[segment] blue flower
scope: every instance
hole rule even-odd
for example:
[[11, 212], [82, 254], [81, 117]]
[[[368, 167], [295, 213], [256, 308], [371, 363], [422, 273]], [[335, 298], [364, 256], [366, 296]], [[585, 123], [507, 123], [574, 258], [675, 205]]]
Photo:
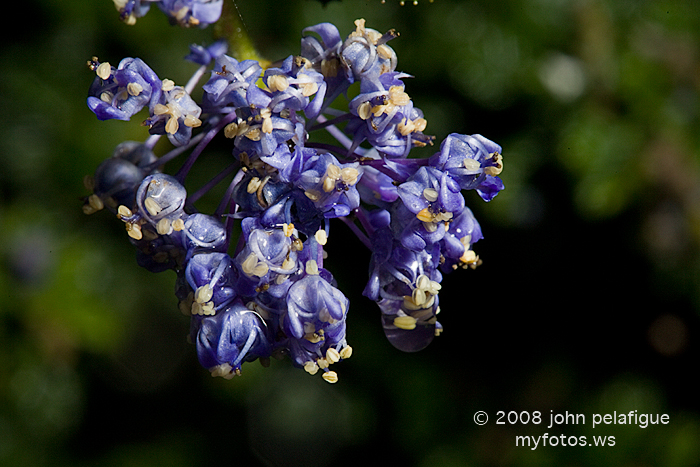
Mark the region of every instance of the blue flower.
[[212, 316], [203, 317], [199, 315], [192, 317], [192, 327], [191, 334], [196, 345], [198, 357], [201, 365], [210, 370], [213, 376], [221, 376], [228, 379], [236, 375], [240, 375], [242, 363], [260, 358], [267, 358], [271, 355], [272, 349], [270, 330], [262, 317], [255, 311], [247, 308], [239, 301], [234, 301], [230, 306]]
[[329, 103], [336, 99], [340, 94], [346, 91], [350, 84], [354, 81], [354, 77], [347, 67], [342, 65], [340, 57], [340, 49], [343, 42], [336, 27], [328, 22], [303, 29], [302, 34], [311, 33], [317, 34], [319, 38], [312, 35], [304, 35], [301, 40], [301, 47], [300, 56], [306, 59], [308, 65], [316, 71], [322, 74], [327, 88], [326, 102]]
[[397, 191], [401, 200], [394, 203], [392, 213], [392, 228], [405, 247], [415, 250], [422, 250], [429, 244], [440, 241], [444, 236], [453, 217], [461, 212], [465, 204], [459, 185], [448, 175], [432, 167], [421, 167], [409, 180], [399, 186]]
[[202, 122], [199, 118], [202, 111], [186, 90], [181, 86], [175, 86], [173, 82], [166, 79], [163, 83], [163, 91], [159, 102], [152, 106], [151, 115], [146, 122], [149, 126], [149, 133], [157, 135], [166, 134], [173, 145], [178, 146], [183, 146], [189, 143], [192, 133], [192, 129], [200, 126]]
[[227, 233], [221, 222], [216, 217], [201, 213], [195, 213], [186, 217], [184, 221], [183, 238], [184, 247], [187, 251], [188, 256], [202, 252], [225, 251], [228, 245]]
[[363, 165], [362, 173], [363, 173], [361, 180], [357, 185], [357, 188], [363, 202], [384, 207], [398, 199], [398, 193], [397, 188], [392, 178], [369, 165]]
[[175, 221], [182, 220], [187, 194], [185, 189], [178, 180], [169, 175], [160, 173], [147, 176], [140, 185], [136, 194], [136, 204], [139, 216], [161, 231], [169, 231]]
[[504, 186], [502, 181], [498, 176], [503, 169], [503, 165], [500, 146], [480, 135], [472, 135], [450, 134], [441, 145], [440, 151], [430, 158], [430, 165], [446, 172], [459, 183], [463, 190], [475, 190], [486, 201], [492, 200]]
[[344, 320], [349, 306], [349, 302], [342, 292], [333, 286], [318, 273], [318, 269], [314, 270], [315, 260], [307, 263], [305, 276], [292, 284], [289, 290], [286, 301], [288, 308], [287, 314], [283, 322], [283, 329], [288, 336], [300, 339], [305, 337], [312, 339], [314, 334], [322, 335], [327, 327], [339, 321]]
[[221, 15], [224, 0], [162, 0], [158, 2], [159, 8], [167, 15], [171, 23], [186, 27], [194, 26], [205, 27], [219, 19]]
[[[83, 209], [87, 214], [108, 207], [124, 222], [139, 265], [153, 272], [175, 270], [178, 306], [190, 319], [190, 338], [196, 345], [199, 361], [215, 376], [238, 376], [243, 362], [288, 354], [294, 365], [334, 383], [339, 378], [329, 367], [353, 353], [346, 340], [349, 302], [324, 264], [331, 226], [340, 218], [370, 250], [369, 278], [362, 293], [378, 305], [385, 334], [395, 348], [411, 352], [425, 348], [443, 328], [437, 320], [442, 274], [481, 263], [472, 246], [482, 238], [481, 227], [466, 204], [461, 190], [474, 190], [488, 202], [503, 188], [501, 146], [479, 135], [450, 134], [431, 158], [408, 158], [411, 148], [432, 144], [433, 138], [423, 133], [427, 122], [406, 91], [404, 80], [411, 75], [396, 71], [397, 56], [386, 43], [397, 36], [392, 30], [383, 35], [357, 19], [354, 30], [344, 41], [335, 26], [326, 22], [304, 29], [300, 53], [265, 69], [255, 60], [238, 61], [227, 55], [224, 41], [207, 46], [191, 46], [187, 59], [200, 65], [184, 88], [159, 77], [139, 59], [127, 58], [116, 68], [93, 59], [88, 65], [98, 74], [89, 91], [88, 106], [99, 118], [128, 120], [143, 108], [148, 108], [147, 125], [152, 136], [144, 143], [125, 142], [97, 168]], [[132, 22], [154, 3], [176, 24], [202, 27], [218, 19], [224, 0], [114, 0], [125, 21]], [[184, 185], [198, 184], [187, 176], [200, 157], [207, 157], [208, 145], [219, 137], [233, 155], [223, 170], [198, 186], [189, 198]], [[194, 203], [222, 182], [227, 184], [213, 214], [195, 212]], [[182, 153], [189, 153], [175, 176], [159, 173]], [[167, 136], [174, 147], [158, 158], [152, 151], [161, 136]], [[196, 87], [209, 66], [213, 67], [198, 104]], [[322, 130], [337, 141], [314, 138], [315, 132]], [[359, 82], [356, 97], [346, 95], [354, 82]]]
[[185, 271], [185, 278], [192, 291], [191, 304], [191, 315], [213, 315], [219, 310], [228, 305], [236, 296], [236, 279], [233, 261], [226, 253], [211, 252], [194, 254], [188, 262]]
[[295, 113], [283, 108], [278, 112], [274, 113], [270, 106], [275, 104], [273, 100], [274, 94], [255, 86], [248, 86], [246, 94], [246, 107], [239, 108], [237, 113], [238, 119], [226, 126], [224, 134], [232, 139], [238, 153], [244, 153], [251, 159], [269, 156], [275, 153], [280, 145], [286, 145], [288, 140], [292, 139], [295, 135], [297, 119]]
[[372, 81], [378, 79], [380, 75], [394, 71], [397, 64], [397, 57], [392, 48], [385, 43], [396, 36], [393, 30], [384, 35], [373, 29], [366, 28], [364, 19], [355, 20], [356, 30], [348, 36], [342, 45], [340, 53], [342, 63], [349, 69], [348, 76], [355, 80], [364, 81]]
[[294, 160], [290, 163], [290, 167], [296, 167], [295, 173], [289, 175], [291, 182], [305, 194], [313, 203], [316, 208], [327, 218], [342, 217], [346, 216], [360, 205], [360, 197], [356, 186], [362, 174], [361, 169], [358, 163], [341, 164], [334, 156], [328, 153], [319, 154], [312, 150], [296, 151]]
[[[260, 171], [253, 169], [246, 170], [242, 177], [235, 186], [233, 190], [233, 199], [239, 207], [239, 216], [251, 216], [263, 211], [274, 204], [292, 189], [291, 185], [287, 182], [281, 179], [273, 173], [266, 173], [263, 167]], [[290, 219], [283, 220], [279, 223], [289, 223], [293, 221]]]
[[[134, 197], [136, 190], [150, 170], [151, 165], [158, 159], [154, 153], [142, 143], [127, 141], [117, 146], [112, 157], [102, 162], [95, 171], [93, 192], [99, 198], [99, 202], [114, 210], [120, 205], [124, 205], [133, 211], [134, 207]], [[86, 212], [95, 210], [100, 207], [96, 199], [91, 197], [88, 201]]]
[[439, 247], [435, 244], [425, 250], [417, 251], [410, 250], [394, 241], [389, 256], [375, 256], [373, 261], [370, 281], [365, 289], [364, 294], [377, 303], [381, 312], [384, 331], [389, 341], [397, 348], [404, 351], [416, 351], [426, 347], [439, 332], [441, 328], [436, 318], [439, 311], [439, 302], [438, 293], [441, 288], [440, 283], [443, 277], [438, 270], [439, 260]]
[[114, 0], [115, 7], [119, 11], [121, 20], [128, 24], [133, 25], [136, 21], [136, 19], [144, 16], [149, 11], [152, 0]]
[[198, 45], [194, 44], [190, 46], [190, 53], [184, 58], [186, 59], [200, 65], [208, 65], [213, 61], [218, 59], [226, 53], [228, 49], [228, 45], [227, 41], [222, 39], [215, 42], [208, 46]]
[[459, 267], [475, 267], [480, 264], [479, 258], [473, 250], [471, 246], [483, 237], [479, 224], [472, 214], [471, 210], [465, 207], [449, 224], [449, 229], [441, 241], [440, 246], [443, 261], [441, 265], [441, 270], [448, 272]]
[[257, 284], [275, 281], [281, 282], [286, 279], [288, 275], [295, 273], [297, 269], [296, 254], [292, 247], [292, 239], [281, 229], [262, 229], [256, 228], [248, 234], [245, 246], [236, 257], [236, 261], [241, 271], [248, 277], [254, 278]]
[[161, 82], [157, 75], [139, 58], [125, 58], [119, 64], [118, 68], [114, 68], [107, 62], [100, 63], [95, 58], [89, 62], [89, 67], [96, 72], [97, 76], [89, 90], [87, 102], [88, 106], [100, 120], [115, 119], [128, 121], [134, 115], [147, 106], [153, 107], [161, 97]]
[[[320, 111], [326, 91], [326, 85], [323, 74], [305, 66], [307, 62], [290, 56], [282, 62], [280, 67], [267, 69], [264, 74], [263, 79], [271, 93], [271, 101], [267, 104], [273, 113], [282, 113], [286, 108], [287, 112], [304, 110], [307, 117], [312, 119], [316, 117]], [[310, 96], [315, 96], [314, 100], [310, 102]]]
[[216, 58], [216, 63], [210, 79], [202, 88], [205, 92], [203, 100], [203, 106], [209, 112], [217, 111], [222, 112], [229, 112], [237, 108], [249, 105], [246, 98], [247, 89], [255, 84], [262, 72], [262, 68], [256, 60], [245, 60], [240, 62], [227, 55], [222, 55]]
[[401, 79], [410, 76], [402, 73], [388, 72], [383, 74], [375, 80], [362, 82], [360, 94], [349, 103], [349, 110], [356, 117], [347, 124], [346, 131], [354, 135], [354, 146], [359, 145], [362, 141], [366, 140], [379, 152], [390, 157], [405, 158], [414, 145], [424, 145], [429, 143], [433, 140], [422, 133], [427, 124], [422, 112], [413, 106], [413, 102], [405, 91], [405, 87]]

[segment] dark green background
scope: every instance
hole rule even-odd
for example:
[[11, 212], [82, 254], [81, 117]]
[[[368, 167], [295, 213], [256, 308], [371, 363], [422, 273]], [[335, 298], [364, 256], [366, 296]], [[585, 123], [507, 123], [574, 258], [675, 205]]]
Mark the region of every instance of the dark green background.
[[[194, 347], [185, 342], [189, 321], [177, 311], [172, 272], [155, 275], [138, 268], [121, 223], [108, 214], [82, 215], [83, 179], [124, 139], [144, 140], [145, 130], [138, 122], [99, 122], [84, 104], [93, 75], [84, 64], [93, 55], [115, 64], [128, 55], [142, 58], [161, 76], [183, 84], [196, 67], [181, 60], [191, 42], [211, 41], [211, 30], [179, 30], [155, 8], [131, 28], [119, 22], [111, 0], [25, 1], [4, 28], [0, 70], [0, 465], [142, 466], [255, 465], [262, 463], [291, 466], [358, 465], [371, 461], [402, 466], [694, 466], [700, 464], [700, 405], [694, 377], [699, 365], [700, 231], [700, 8], [695, 1], [535, 0], [420, 1], [417, 6], [359, 0], [328, 3], [239, 0], [239, 10], [261, 54], [273, 60], [298, 52], [301, 28], [324, 21], [334, 22], [345, 36], [360, 16], [380, 32], [394, 27], [401, 35], [390, 43], [399, 55], [399, 69], [416, 77], [406, 81], [407, 91], [429, 120], [426, 132], [441, 139], [450, 132], [481, 133], [504, 146], [504, 191], [488, 205], [469, 192], [466, 200], [481, 222], [485, 238], [476, 245], [484, 266], [446, 276], [440, 293], [444, 334], [419, 354], [400, 354], [385, 341], [374, 305], [361, 296], [369, 254], [338, 225], [333, 227], [327, 263], [351, 301], [347, 335], [355, 354], [336, 368], [341, 380], [333, 386], [277, 360], [266, 370], [256, 363], [245, 364], [241, 379], [213, 379], [197, 363]], [[615, 447], [515, 447], [515, 436], [545, 434], [616, 436]], [[655, 427], [591, 426], [592, 413], [630, 412], [670, 414], [670, 424]], [[495, 425], [498, 411], [542, 411], [545, 425]], [[199, 163], [201, 174], [227, 166], [227, 152], [217, 146]], [[550, 412], [586, 414], [586, 424], [547, 428]], [[477, 427], [471, 418], [478, 409], [489, 413], [489, 424]]]

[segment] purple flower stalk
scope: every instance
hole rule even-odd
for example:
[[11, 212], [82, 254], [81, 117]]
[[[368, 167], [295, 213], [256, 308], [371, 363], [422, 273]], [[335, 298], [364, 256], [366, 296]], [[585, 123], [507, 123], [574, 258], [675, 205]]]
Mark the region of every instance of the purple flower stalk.
[[[288, 356], [294, 365], [333, 383], [339, 378], [330, 367], [353, 354], [346, 337], [350, 301], [339, 288], [326, 264], [326, 250], [332, 225], [347, 226], [372, 252], [364, 295], [376, 302], [384, 331], [391, 345], [408, 353], [425, 348], [443, 329], [438, 319], [442, 275], [481, 264], [473, 245], [482, 238], [481, 227], [466, 204], [463, 191], [475, 190], [484, 201], [491, 201], [505, 186], [499, 176], [503, 168], [502, 147], [480, 135], [449, 134], [431, 158], [409, 158], [412, 148], [433, 145], [423, 113], [413, 104], [403, 80], [411, 76], [396, 70], [397, 56], [387, 42], [397, 36], [392, 30], [384, 34], [366, 27], [362, 19], [344, 40], [335, 26], [326, 22], [303, 30], [300, 55], [291, 55], [269, 68], [254, 60], [238, 60], [226, 54], [226, 44], [220, 41], [207, 46], [192, 46], [186, 58], [201, 67], [184, 87], [160, 78], [140, 58], [123, 59], [116, 68], [95, 58], [88, 63], [97, 76], [89, 90], [88, 106], [99, 119], [127, 120], [147, 108], [144, 124], [151, 136], [143, 143], [124, 142], [97, 168], [83, 209], [87, 214], [106, 208], [123, 221], [140, 265], [154, 272], [175, 270], [179, 308], [191, 321], [190, 339], [194, 343], [200, 363], [215, 376], [240, 376], [244, 362]], [[119, 0], [114, 3], [127, 23], [145, 14], [153, 2], [176, 24], [202, 27], [219, 19], [221, 0]], [[230, 148], [233, 162], [203, 185], [192, 188], [188, 173], [215, 137]], [[215, 212], [203, 213], [194, 204], [219, 183], [227, 183]], [[356, 81], [360, 87], [343, 110], [330, 105]], [[174, 148], [158, 158], [152, 150], [161, 136], [166, 136]], [[188, 154], [179, 170], [165, 171], [181, 154]], [[196, 85], [201, 84], [201, 101], [192, 98]], [[337, 142], [315, 137], [324, 131]], [[198, 82], [210, 70], [206, 83]]]

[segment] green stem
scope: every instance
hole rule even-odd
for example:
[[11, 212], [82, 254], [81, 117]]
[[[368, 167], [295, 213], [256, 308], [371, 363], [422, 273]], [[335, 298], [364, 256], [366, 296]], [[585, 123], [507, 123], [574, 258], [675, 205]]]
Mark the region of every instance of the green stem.
[[270, 62], [262, 58], [256, 50], [235, 4], [235, 0], [225, 0], [221, 17], [215, 26], [214, 33], [217, 39], [222, 38], [227, 40], [229, 44], [229, 55], [240, 61], [248, 59], [257, 60], [265, 68]]

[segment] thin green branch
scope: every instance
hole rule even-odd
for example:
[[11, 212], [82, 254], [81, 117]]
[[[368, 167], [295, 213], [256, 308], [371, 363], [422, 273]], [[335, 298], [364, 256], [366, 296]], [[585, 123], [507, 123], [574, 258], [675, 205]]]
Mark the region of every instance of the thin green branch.
[[224, 3], [221, 17], [214, 27], [214, 33], [217, 38], [222, 38], [227, 40], [229, 44], [229, 55], [240, 61], [248, 59], [257, 60], [265, 68], [270, 62], [262, 58], [255, 48], [240, 14], [234, 0], [227, 0]]

